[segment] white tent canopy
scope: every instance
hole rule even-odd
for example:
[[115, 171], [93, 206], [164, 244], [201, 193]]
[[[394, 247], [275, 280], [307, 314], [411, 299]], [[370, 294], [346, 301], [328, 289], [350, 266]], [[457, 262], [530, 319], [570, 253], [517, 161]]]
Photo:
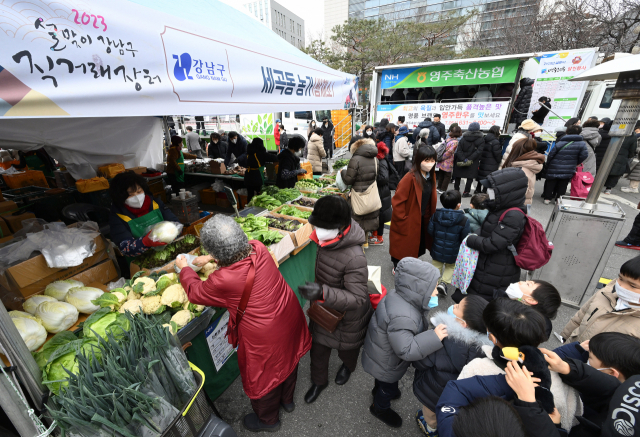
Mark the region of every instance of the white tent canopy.
[[623, 72], [640, 70], [640, 55], [633, 55], [623, 57], [606, 62], [604, 62], [570, 79], [572, 81], [606, 80], [614, 80], [618, 78], [619, 74]]
[[[89, 162], [92, 166], [117, 160], [124, 156], [134, 157], [131, 165], [141, 164], [161, 144], [156, 135], [145, 129], [160, 129], [158, 120], [135, 119], [130, 122], [109, 120], [103, 117], [138, 117], [171, 114], [207, 115], [345, 108], [356, 104], [357, 77], [328, 68], [303, 53], [254, 19], [216, 0], [194, 0], [187, 2], [163, 0], [95, 0], [89, 3], [72, 0], [22, 2], [18, 0], [5, 0], [0, 5], [0, 47], [0, 146], [27, 149], [44, 145], [51, 153], [78, 163]], [[106, 148], [103, 139], [94, 133], [110, 130], [111, 146]], [[133, 130], [141, 133], [131, 136], [132, 122], [141, 123]], [[16, 134], [17, 125], [24, 129], [22, 136]], [[54, 123], [44, 122], [45, 118], [56, 119]], [[82, 123], [78, 117], [92, 118]], [[78, 138], [73, 136], [72, 129], [77, 129]]]

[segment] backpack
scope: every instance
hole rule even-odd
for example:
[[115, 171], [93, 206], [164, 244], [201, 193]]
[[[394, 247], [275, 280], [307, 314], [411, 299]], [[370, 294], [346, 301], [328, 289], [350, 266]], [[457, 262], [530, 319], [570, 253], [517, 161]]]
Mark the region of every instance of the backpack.
[[581, 164], [576, 167], [576, 172], [571, 180], [571, 190], [570, 194], [572, 197], [585, 198], [587, 197], [593, 183], [594, 179], [590, 172], [584, 172], [583, 169], [585, 167]]
[[524, 230], [516, 248], [511, 245], [508, 248], [513, 252], [516, 264], [520, 268], [531, 271], [541, 268], [548, 263], [551, 257], [554, 245], [547, 239], [546, 234], [541, 224], [536, 220], [527, 215], [519, 208], [509, 208], [503, 212], [499, 219], [501, 223], [506, 214], [511, 211], [518, 211], [524, 215], [527, 219]]
[[437, 157], [437, 162], [442, 162], [444, 153], [445, 153], [447, 144], [444, 140], [442, 140], [438, 143], [433, 145], [434, 150], [436, 151]]

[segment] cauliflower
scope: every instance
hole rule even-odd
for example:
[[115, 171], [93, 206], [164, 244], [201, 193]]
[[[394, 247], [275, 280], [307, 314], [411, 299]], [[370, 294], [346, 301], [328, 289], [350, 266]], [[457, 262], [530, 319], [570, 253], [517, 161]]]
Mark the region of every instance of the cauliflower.
[[129, 300], [122, 305], [119, 310], [120, 313], [125, 313], [123, 312], [128, 311], [133, 314], [137, 314], [141, 312], [143, 306], [143, 302], [141, 300], [137, 299], [138, 300]]
[[172, 325], [168, 323], [164, 324], [162, 326], [169, 329], [172, 334], [176, 334], [176, 332], [174, 332]]
[[186, 302], [183, 307], [184, 310], [189, 310], [196, 313], [200, 313], [205, 310], [205, 305], [200, 305], [194, 304], [190, 302]]
[[143, 306], [142, 311], [146, 314], [160, 314], [166, 310], [166, 306], [161, 304], [161, 296], [150, 296], [148, 297], [142, 297], [141, 300]]
[[170, 280], [175, 283], [179, 281], [179, 277], [177, 273], [173, 272], [175, 273], [168, 273], [163, 275], [162, 277], [166, 277]]
[[191, 312], [187, 310], [181, 310], [174, 314], [172, 318], [171, 317], [171, 322], [173, 322], [177, 324], [179, 328], [183, 327], [193, 319], [193, 316]]
[[118, 298], [118, 303], [122, 304], [123, 303], [127, 300], [127, 296], [125, 291], [124, 290], [119, 288], [119, 289], [114, 290], [110, 293], [114, 295]]
[[175, 284], [166, 288], [161, 298], [161, 304], [174, 308], [178, 308], [182, 306], [188, 299], [183, 287], [179, 284]]
[[[133, 284], [133, 288], [134, 292], [141, 292], [142, 295], [146, 295], [147, 293], [152, 292], [156, 290], [156, 284], [154, 280], [148, 277], [140, 277], [135, 280]], [[142, 287], [138, 286], [138, 284], [142, 284]]]
[[213, 263], [208, 263], [204, 265], [201, 271], [201, 272], [204, 276], [206, 278], [217, 269], [217, 264]]
[[124, 287], [125, 291], [128, 291], [127, 300], [129, 301], [134, 300], [138, 300], [140, 299], [142, 295], [139, 293], [134, 292], [132, 288], [130, 287]]

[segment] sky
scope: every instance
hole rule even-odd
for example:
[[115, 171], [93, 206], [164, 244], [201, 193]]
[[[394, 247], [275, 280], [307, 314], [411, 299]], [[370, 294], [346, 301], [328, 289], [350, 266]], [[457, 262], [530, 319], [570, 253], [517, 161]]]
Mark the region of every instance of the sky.
[[[276, 0], [278, 3], [303, 19], [305, 23], [306, 35], [306, 41], [308, 42], [310, 36], [316, 38], [323, 31], [324, 23], [324, 0]], [[237, 9], [243, 10], [241, 5], [246, 2], [243, 0], [219, 0]]]

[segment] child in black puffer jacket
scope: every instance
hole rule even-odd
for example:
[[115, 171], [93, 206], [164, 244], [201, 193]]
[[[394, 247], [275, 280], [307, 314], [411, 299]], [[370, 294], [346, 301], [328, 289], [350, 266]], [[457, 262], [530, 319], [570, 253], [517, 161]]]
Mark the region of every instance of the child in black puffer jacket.
[[435, 408], [439, 398], [445, 387], [450, 380], [456, 380], [463, 367], [476, 358], [485, 356], [481, 346], [494, 346], [486, 334], [486, 330], [482, 317], [483, 311], [488, 303], [483, 297], [471, 295], [462, 299], [459, 304], [450, 306], [447, 313], [438, 313], [430, 320], [433, 325], [445, 324], [447, 328], [447, 337], [442, 340], [443, 347], [425, 358], [412, 363], [415, 369], [413, 392], [423, 406], [416, 414], [416, 421], [423, 432], [428, 435], [435, 435], [437, 424]]

